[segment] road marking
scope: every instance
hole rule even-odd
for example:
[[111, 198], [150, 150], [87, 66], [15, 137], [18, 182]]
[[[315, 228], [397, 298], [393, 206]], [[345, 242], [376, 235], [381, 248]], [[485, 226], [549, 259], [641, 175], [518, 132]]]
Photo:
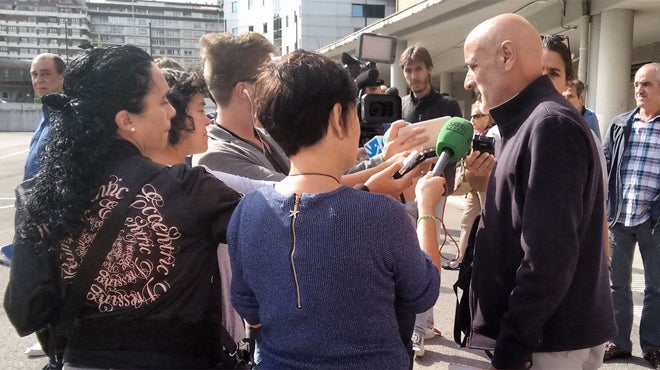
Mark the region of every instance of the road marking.
[[24, 150], [8, 154], [1, 156], [0, 155], [0, 159], [8, 158], [9, 157], [19, 155], [28, 152], [28, 149], [26, 149]]
[[14, 208], [14, 205], [9, 205], [7, 206], [0, 206], [0, 209]]

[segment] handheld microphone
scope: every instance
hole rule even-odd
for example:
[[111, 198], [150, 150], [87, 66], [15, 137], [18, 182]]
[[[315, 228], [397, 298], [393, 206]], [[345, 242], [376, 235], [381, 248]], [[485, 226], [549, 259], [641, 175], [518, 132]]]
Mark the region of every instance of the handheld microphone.
[[460, 117], [453, 117], [443, 125], [438, 136], [436, 146], [436, 154], [440, 157], [432, 171], [434, 176], [440, 176], [448, 164], [457, 162], [466, 155], [470, 148], [474, 130], [472, 124], [467, 120]]
[[409, 172], [414, 168], [429, 158], [436, 157], [437, 155], [434, 150], [429, 150], [424, 152], [420, 152], [414, 149], [404, 160], [402, 166], [398, 171], [394, 173], [393, 178], [398, 179], [402, 177]]

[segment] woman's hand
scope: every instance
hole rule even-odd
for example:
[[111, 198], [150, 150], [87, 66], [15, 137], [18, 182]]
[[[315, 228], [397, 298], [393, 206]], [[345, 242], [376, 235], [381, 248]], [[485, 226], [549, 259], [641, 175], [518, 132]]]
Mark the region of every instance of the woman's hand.
[[433, 214], [436, 205], [440, 202], [441, 198], [445, 192], [446, 180], [442, 177], [438, 176], [434, 176], [429, 172], [418, 180], [415, 190], [416, 200], [420, 214], [427, 213]]
[[401, 168], [404, 157], [403, 155], [397, 156], [397, 161], [394, 161], [385, 168], [374, 174], [363, 184], [368, 187], [371, 192], [390, 195], [399, 200], [399, 195], [407, 188], [411, 186], [417, 178], [421, 176], [420, 170], [414, 170], [409, 172], [400, 178], [394, 180], [393, 175]]

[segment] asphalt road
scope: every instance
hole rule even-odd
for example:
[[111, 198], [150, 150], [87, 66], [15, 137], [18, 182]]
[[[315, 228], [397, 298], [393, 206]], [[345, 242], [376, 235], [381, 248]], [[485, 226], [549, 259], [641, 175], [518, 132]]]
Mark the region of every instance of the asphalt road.
[[[426, 341], [426, 353], [424, 357], [416, 359], [414, 369], [448, 369], [450, 364], [481, 368], [489, 367], [489, 362], [482, 351], [471, 351], [457, 348], [452, 339], [454, 310], [456, 300], [451, 286], [456, 280], [457, 272], [442, 270], [442, 278], [441, 295], [434, 309], [436, 327], [442, 331], [443, 336]], [[6, 245], [13, 239], [14, 189], [22, 179], [24, 164], [31, 133], [0, 133], [0, 245]], [[0, 310], [0, 369], [39, 369], [46, 363], [44, 358], [28, 358], [24, 353], [26, 348], [37, 342], [33, 335], [20, 339], [6, 317], [4, 310]], [[602, 369], [646, 369], [650, 367], [642, 357], [638, 339], [640, 306], [635, 308], [635, 321], [632, 338], [634, 346], [632, 359], [605, 364]], [[458, 241], [460, 219], [462, 212], [462, 197], [450, 197], [445, 212], [445, 222], [449, 235]], [[643, 277], [641, 273], [641, 261], [636, 257], [633, 281], [635, 300], [636, 304], [640, 304], [643, 287]], [[0, 294], [3, 298], [9, 274], [8, 267], [0, 266]], [[450, 240], [442, 249], [443, 257], [452, 258], [456, 252], [455, 244]]]

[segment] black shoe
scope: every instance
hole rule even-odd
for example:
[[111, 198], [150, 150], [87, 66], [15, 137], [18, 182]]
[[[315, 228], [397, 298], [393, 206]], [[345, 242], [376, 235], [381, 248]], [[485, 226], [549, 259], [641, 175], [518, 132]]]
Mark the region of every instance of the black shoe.
[[655, 370], [660, 370], [660, 350], [656, 350], [644, 354], [644, 359], [645, 359], [651, 364], [652, 368], [657, 369]]
[[608, 342], [605, 349], [603, 361], [609, 361], [615, 359], [623, 359], [631, 357], [632, 355], [630, 351], [625, 351], [611, 342]]

